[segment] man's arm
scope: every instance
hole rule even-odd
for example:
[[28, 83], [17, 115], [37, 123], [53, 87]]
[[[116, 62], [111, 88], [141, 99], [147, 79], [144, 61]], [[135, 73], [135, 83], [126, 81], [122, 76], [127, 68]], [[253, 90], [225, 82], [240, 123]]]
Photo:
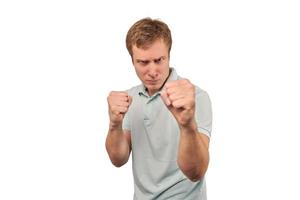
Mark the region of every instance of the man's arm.
[[117, 167], [120, 167], [125, 164], [128, 160], [130, 155], [131, 149], [131, 136], [130, 131], [124, 130], [123, 132], [122, 128], [118, 127], [114, 127], [110, 126], [106, 140], [106, 149], [110, 158], [111, 162]]
[[125, 164], [128, 160], [130, 155], [131, 149], [131, 135], [130, 131], [126, 130], [126, 131], [122, 129], [122, 125], [124, 117], [130, 105], [132, 100], [130, 96], [125, 92], [118, 92], [112, 91], [107, 98], [109, 109], [109, 118], [110, 120], [109, 129], [106, 140], [106, 149], [111, 161], [116, 167], [120, 167]]
[[169, 82], [165, 84], [164, 89], [161, 94], [161, 96], [164, 102], [177, 121], [180, 131], [180, 137], [177, 161], [179, 167], [184, 174], [192, 181], [197, 181], [204, 177], [206, 171], [208, 167], [209, 159], [209, 153], [208, 149], [209, 145], [209, 138], [205, 135], [198, 132], [195, 117], [195, 86], [186, 79], [183, 79], [175, 81]]
[[207, 170], [209, 162], [209, 153], [208, 149], [209, 145], [209, 138], [205, 135], [197, 131], [197, 127], [195, 123], [187, 127], [180, 127], [180, 138], [178, 156], [177, 161], [178, 165], [184, 174], [192, 181], [197, 181], [203, 178]]

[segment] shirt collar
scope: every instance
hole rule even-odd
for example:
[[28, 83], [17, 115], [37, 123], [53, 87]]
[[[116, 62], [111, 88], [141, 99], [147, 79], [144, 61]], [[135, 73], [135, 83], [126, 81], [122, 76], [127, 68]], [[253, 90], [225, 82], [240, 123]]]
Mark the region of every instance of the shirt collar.
[[[173, 81], [178, 79], [178, 76], [176, 70], [174, 68], [170, 68], [170, 73], [169, 77], [168, 77], [166, 82]], [[140, 96], [143, 95], [147, 97], [149, 97], [149, 95], [148, 95], [146, 87], [142, 84], [138, 87], [138, 93]], [[161, 89], [160, 91], [156, 92], [153, 96], [154, 97], [161, 93]]]

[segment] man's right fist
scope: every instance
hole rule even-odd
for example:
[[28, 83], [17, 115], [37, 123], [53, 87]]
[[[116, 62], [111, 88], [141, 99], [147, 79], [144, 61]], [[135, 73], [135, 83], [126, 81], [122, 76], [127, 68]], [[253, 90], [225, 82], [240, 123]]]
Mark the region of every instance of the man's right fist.
[[126, 112], [127, 112], [130, 105], [132, 101], [132, 97], [131, 97], [125, 92], [111, 91], [109, 94], [109, 96], [107, 98], [109, 109], [109, 113], [110, 121], [111, 125], [115, 126], [119, 126], [122, 125], [123, 119]]

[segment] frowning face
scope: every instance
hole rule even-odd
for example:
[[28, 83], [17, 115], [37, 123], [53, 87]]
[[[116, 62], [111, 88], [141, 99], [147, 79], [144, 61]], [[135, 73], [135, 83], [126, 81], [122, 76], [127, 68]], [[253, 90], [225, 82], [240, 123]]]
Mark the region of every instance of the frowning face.
[[133, 64], [137, 75], [147, 89], [149, 95], [151, 96], [158, 91], [163, 85], [169, 74], [169, 54], [167, 46], [163, 40], [156, 40], [153, 44], [146, 48], [138, 48], [134, 45], [132, 49], [133, 54], [132, 55]]

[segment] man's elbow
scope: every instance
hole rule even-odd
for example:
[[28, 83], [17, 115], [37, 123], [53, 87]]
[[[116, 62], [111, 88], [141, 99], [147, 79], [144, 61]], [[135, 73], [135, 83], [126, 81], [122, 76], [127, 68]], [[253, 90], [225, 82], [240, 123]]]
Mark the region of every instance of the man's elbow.
[[198, 166], [192, 167], [187, 166], [179, 165], [179, 167], [183, 173], [190, 181], [195, 182], [196, 182], [203, 179], [205, 175], [206, 169], [204, 169]]
[[108, 147], [110, 146], [106, 145], [106, 149], [111, 162], [115, 167], [120, 167], [127, 163], [127, 162], [129, 159], [129, 154], [130, 154], [129, 152], [121, 151], [114, 151], [114, 149]]
[[203, 179], [205, 174], [197, 173], [193, 173], [195, 174], [186, 174], [187, 177], [190, 181], [195, 182], [199, 181]]
[[126, 160], [115, 160], [111, 159], [111, 161], [114, 166], [119, 168], [120, 167], [121, 167], [127, 163], [128, 159]]
[[120, 167], [127, 163], [129, 159], [129, 156], [122, 155], [110, 153], [109, 156], [111, 162], [114, 166], [119, 168]]

